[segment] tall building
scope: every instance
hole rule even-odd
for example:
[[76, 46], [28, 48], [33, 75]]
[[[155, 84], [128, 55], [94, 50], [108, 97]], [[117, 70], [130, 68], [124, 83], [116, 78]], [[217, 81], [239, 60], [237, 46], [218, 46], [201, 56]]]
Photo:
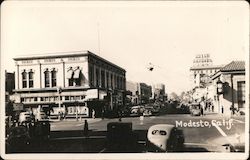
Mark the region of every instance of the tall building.
[[153, 93], [153, 98], [157, 101], [159, 101], [164, 102], [165, 100], [165, 93], [166, 95], [165, 90], [165, 85], [163, 84], [157, 84], [153, 85], [152, 91]]
[[209, 54], [198, 54], [200, 55], [196, 55], [195, 59], [193, 61], [193, 65], [190, 69], [190, 76], [192, 84], [192, 88], [199, 87], [206, 87], [209, 83], [210, 85], [212, 81], [210, 77], [210, 76], [217, 72], [224, 65], [213, 65], [213, 63], [212, 59], [211, 59]]
[[25, 109], [35, 112], [42, 110], [52, 115], [58, 115], [61, 111], [69, 116], [79, 115], [82, 116], [91, 116], [92, 111], [95, 110], [96, 116], [99, 116], [103, 110], [115, 110], [123, 105], [125, 88], [126, 88], [126, 71], [122, 68], [88, 51], [80, 51], [76, 52], [69, 52], [48, 54], [36, 55], [27, 55], [14, 58], [16, 64], [15, 81], [15, 102], [23, 104]]

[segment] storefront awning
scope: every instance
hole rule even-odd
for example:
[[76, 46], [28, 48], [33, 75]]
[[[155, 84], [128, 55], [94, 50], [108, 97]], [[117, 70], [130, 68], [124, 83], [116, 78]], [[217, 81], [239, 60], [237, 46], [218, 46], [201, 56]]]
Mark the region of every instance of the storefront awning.
[[79, 79], [80, 75], [80, 69], [76, 69], [74, 72], [73, 78], [75, 79]]
[[73, 73], [74, 73], [72, 69], [71, 69], [67, 71], [67, 79], [71, 79], [73, 77]]

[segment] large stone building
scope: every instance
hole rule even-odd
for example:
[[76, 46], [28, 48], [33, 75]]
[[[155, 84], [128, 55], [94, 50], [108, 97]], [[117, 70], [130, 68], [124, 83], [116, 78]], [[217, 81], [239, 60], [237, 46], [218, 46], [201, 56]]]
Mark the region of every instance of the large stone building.
[[[222, 113], [226, 115], [230, 115], [232, 112], [232, 108], [234, 108], [235, 112], [237, 111], [241, 112], [245, 112], [245, 107], [246, 107], [245, 103], [246, 99], [245, 76], [245, 62], [243, 61], [232, 61], [232, 62], [228, 64], [222, 68], [216, 73], [212, 76], [213, 83], [214, 89], [214, 104], [217, 111], [217, 112]], [[222, 91], [220, 94], [218, 91], [218, 82], [222, 83]]]
[[205, 87], [212, 82], [210, 76], [217, 72], [224, 65], [213, 65], [212, 59], [211, 59], [209, 54], [198, 54], [193, 61], [193, 65], [190, 69], [191, 74], [190, 76], [192, 84], [192, 88], [199, 87]]
[[126, 71], [122, 68], [88, 51], [79, 51], [77, 52], [70, 52], [36, 55], [31, 55], [21, 56], [14, 58], [16, 64], [15, 89], [15, 103], [23, 103], [25, 110], [32, 110], [33, 112], [37, 112], [43, 110], [52, 115], [57, 115], [61, 112], [66, 114], [68, 116], [80, 115], [81, 116], [91, 116], [92, 111], [94, 110], [97, 117], [104, 111], [115, 110], [123, 105], [125, 88], [126, 88]]
[[193, 61], [193, 65], [194, 66], [190, 67], [190, 74], [192, 93], [193, 93], [192, 96], [193, 101], [199, 102], [203, 100], [201, 99], [208, 99], [208, 90], [211, 90], [212, 81], [211, 76], [220, 70], [223, 66], [224, 65], [213, 65], [213, 62], [209, 54], [198, 54], [200, 55], [196, 55], [195, 59]]

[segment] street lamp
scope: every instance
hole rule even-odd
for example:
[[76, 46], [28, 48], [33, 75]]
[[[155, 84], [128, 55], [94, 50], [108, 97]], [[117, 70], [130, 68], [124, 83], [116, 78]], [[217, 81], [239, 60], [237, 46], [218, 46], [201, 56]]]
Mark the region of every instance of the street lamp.
[[60, 114], [61, 110], [61, 96], [62, 88], [60, 87], [57, 88], [58, 96], [58, 100], [59, 112], [59, 116], [58, 117], [60, 121], [61, 119], [61, 112]]
[[216, 81], [217, 87], [217, 94], [223, 94], [223, 83], [219, 78], [217, 82]]

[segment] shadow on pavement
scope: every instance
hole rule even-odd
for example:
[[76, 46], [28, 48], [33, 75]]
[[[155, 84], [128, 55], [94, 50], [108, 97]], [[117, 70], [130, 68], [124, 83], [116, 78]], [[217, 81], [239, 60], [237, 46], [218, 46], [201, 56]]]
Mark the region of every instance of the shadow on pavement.
[[[20, 146], [20, 148], [15, 148], [14, 150], [8, 149], [7, 153], [101, 153], [99, 152], [106, 153], [143, 153], [147, 152], [147, 148], [146, 144], [147, 138], [147, 130], [133, 130], [133, 134], [129, 136], [119, 135], [119, 139], [115, 141], [109, 140], [107, 137], [107, 131], [102, 131], [90, 130], [87, 137], [83, 135], [83, 130], [76, 130], [72, 131], [66, 130], [68, 131], [50, 131], [50, 138], [46, 140], [37, 138], [31, 140], [29, 144], [24, 146]], [[208, 150], [204, 148], [200, 147], [185, 147], [183, 152], [208, 152]]]

